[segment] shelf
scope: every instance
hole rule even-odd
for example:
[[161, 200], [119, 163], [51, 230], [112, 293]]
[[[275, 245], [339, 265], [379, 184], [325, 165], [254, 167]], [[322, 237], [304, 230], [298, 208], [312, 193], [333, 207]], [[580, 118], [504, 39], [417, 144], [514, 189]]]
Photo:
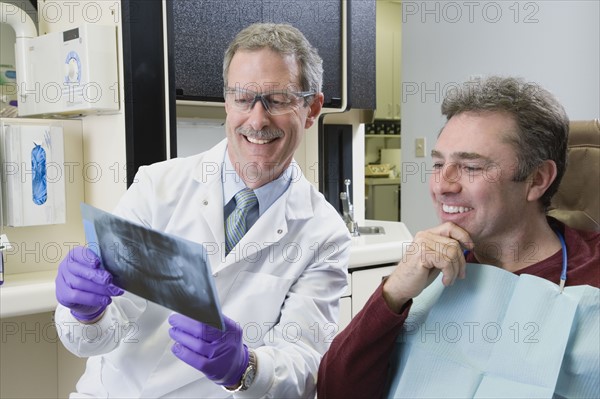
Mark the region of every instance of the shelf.
[[397, 185], [399, 186], [401, 182], [399, 177], [392, 178], [386, 177], [370, 177], [366, 176], [365, 179], [365, 185]]
[[40, 272], [35, 272], [6, 275], [4, 284], [0, 286], [0, 317], [2, 318], [19, 316], [44, 312], [54, 310], [57, 304], [54, 281], [56, 276], [56, 271], [44, 271]]
[[401, 137], [401, 135], [397, 134], [365, 134], [365, 138], [396, 138], [400, 139]]

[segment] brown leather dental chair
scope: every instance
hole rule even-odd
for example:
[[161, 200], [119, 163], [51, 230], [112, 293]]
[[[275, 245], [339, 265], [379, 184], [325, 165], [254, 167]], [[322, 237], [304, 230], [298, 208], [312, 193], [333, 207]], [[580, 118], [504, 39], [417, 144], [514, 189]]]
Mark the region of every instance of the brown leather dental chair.
[[597, 119], [588, 121], [571, 121], [568, 146], [568, 161], [566, 170], [558, 190], [554, 196], [548, 214], [574, 228], [584, 230], [600, 231], [600, 121]]

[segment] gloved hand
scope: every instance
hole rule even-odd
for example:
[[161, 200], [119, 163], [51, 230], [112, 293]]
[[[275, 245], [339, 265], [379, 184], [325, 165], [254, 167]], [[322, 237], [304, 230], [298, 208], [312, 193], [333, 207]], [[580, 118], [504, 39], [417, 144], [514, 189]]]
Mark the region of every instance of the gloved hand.
[[224, 316], [225, 331], [221, 331], [215, 328], [199, 322], [180, 314], [174, 314], [169, 317], [169, 322], [172, 327], [169, 331], [169, 335], [176, 342], [172, 347], [172, 351], [176, 357], [202, 372], [211, 380], [220, 385], [228, 387], [236, 386], [239, 382], [248, 365], [249, 360], [247, 347], [242, 341], [242, 330], [236, 322]]
[[74, 247], [59, 265], [56, 281], [56, 296], [59, 303], [71, 309], [72, 315], [80, 321], [91, 321], [101, 315], [112, 300], [111, 296], [123, 295], [124, 290], [112, 284], [112, 274], [100, 268], [101, 261], [95, 253], [86, 247]]

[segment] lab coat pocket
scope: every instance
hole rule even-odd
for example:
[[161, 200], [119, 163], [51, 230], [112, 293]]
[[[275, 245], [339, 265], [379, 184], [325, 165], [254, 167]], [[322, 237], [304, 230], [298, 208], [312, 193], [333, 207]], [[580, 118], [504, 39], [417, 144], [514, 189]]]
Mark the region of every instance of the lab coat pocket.
[[236, 277], [223, 303], [223, 313], [239, 323], [244, 330], [253, 330], [254, 337], [258, 342], [278, 320], [283, 305], [294, 279], [277, 276], [270, 274], [241, 271]]

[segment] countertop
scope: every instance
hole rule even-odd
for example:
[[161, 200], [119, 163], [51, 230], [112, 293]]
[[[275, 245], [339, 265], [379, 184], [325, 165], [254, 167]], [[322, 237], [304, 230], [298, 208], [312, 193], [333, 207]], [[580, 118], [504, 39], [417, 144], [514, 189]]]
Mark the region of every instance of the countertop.
[[386, 234], [380, 234], [362, 235], [352, 238], [352, 243], [349, 269], [360, 267], [384, 264], [389, 263], [394, 263], [399, 261], [407, 244], [412, 242], [412, 236], [404, 223], [396, 222], [373, 220], [367, 220], [357, 225], [361, 226], [379, 226], [384, 228]]
[[[13, 317], [50, 311], [54, 310], [57, 304], [54, 281], [56, 274], [55, 270], [6, 275], [4, 284], [0, 286], [0, 318]], [[399, 222], [366, 220], [358, 226], [379, 226], [384, 228], [386, 234], [379, 234], [363, 235], [352, 238], [352, 243], [349, 269], [396, 262], [401, 258], [405, 245], [412, 241], [412, 236], [404, 224]]]

